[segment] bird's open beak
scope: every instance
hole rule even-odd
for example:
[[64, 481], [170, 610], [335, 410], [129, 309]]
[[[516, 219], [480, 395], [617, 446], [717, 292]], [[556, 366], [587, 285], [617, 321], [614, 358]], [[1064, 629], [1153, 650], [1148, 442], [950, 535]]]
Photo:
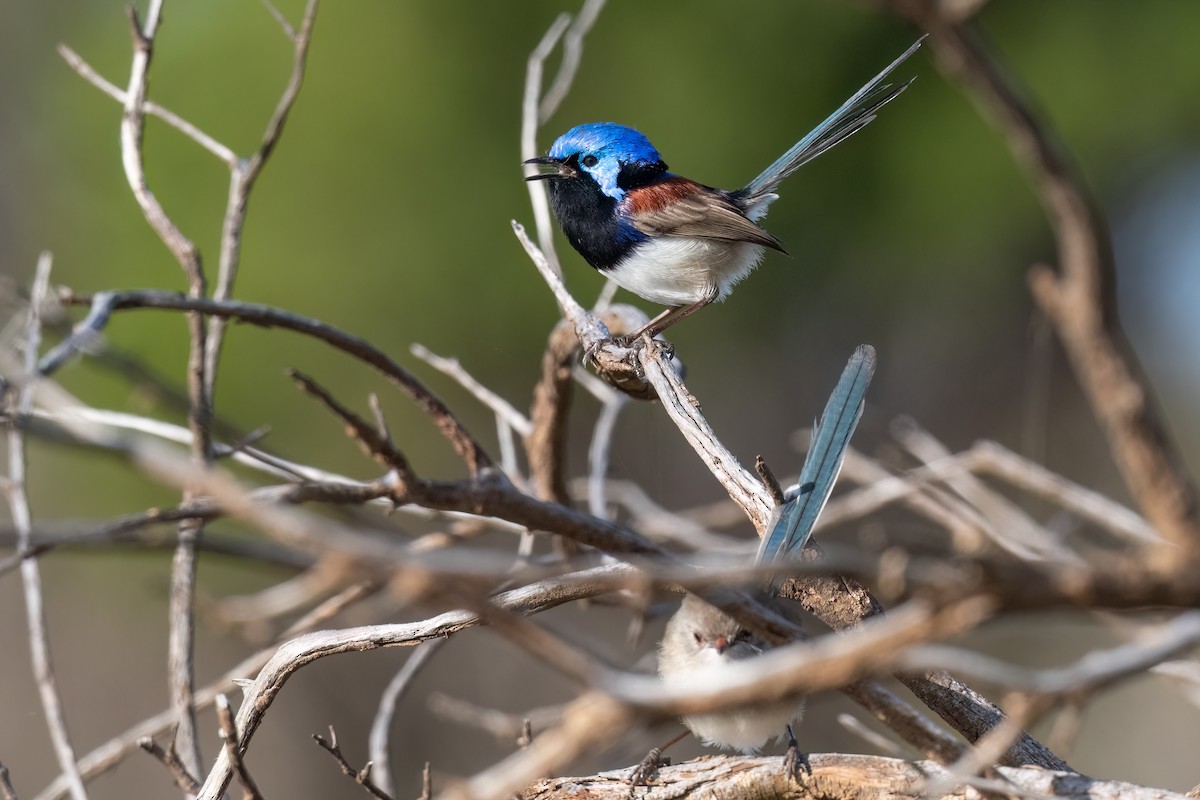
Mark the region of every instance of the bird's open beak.
[[553, 167], [553, 171], [545, 172], [524, 177], [526, 181], [530, 181], [554, 179], [569, 177], [575, 174], [575, 171], [568, 167], [563, 160], [546, 156], [532, 158], [522, 163], [525, 165], [542, 165]]

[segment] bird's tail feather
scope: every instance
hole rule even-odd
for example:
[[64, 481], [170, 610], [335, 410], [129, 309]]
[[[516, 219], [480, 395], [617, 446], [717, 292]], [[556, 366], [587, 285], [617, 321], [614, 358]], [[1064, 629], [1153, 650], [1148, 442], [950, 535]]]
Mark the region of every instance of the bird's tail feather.
[[798, 494], [783, 505], [776, 522], [761, 542], [757, 558], [758, 564], [797, 553], [802, 549], [829, 497], [839, 474], [849, 442], [862, 414], [865, 393], [875, 370], [875, 350], [868, 345], [859, 346], [848, 362], [813, 432], [812, 442], [800, 474]]
[[925, 37], [923, 36], [898, 58], [851, 97], [831, 115], [798, 142], [744, 188], [735, 193], [751, 203], [774, 190], [778, 184], [802, 166], [840, 143], [872, 121], [880, 108], [903, 92], [915, 78], [898, 85], [882, 84], [883, 80], [921, 46]]

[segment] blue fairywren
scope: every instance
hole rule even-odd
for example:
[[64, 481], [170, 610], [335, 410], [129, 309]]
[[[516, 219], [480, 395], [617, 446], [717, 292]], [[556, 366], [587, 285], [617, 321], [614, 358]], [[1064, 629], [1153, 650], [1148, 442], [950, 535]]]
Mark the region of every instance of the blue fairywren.
[[616, 123], [590, 123], [576, 126], [555, 140], [547, 156], [530, 159], [524, 164], [550, 166], [552, 171], [526, 176], [526, 181], [547, 180], [553, 210], [570, 243], [591, 266], [620, 286], [648, 300], [670, 307], [629, 338], [659, 333], [713, 301], [726, 299], [733, 287], [753, 270], [768, 247], [786, 253], [780, 241], [758, 224], [777, 195], [774, 190], [789, 175], [870, 123], [879, 109], [900, 94], [913, 79], [893, 87], [881, 82], [920, 47], [922, 38], [746, 186], [733, 192], [717, 189], [671, 173], [657, 150], [641, 132]]
[[[768, 534], [763, 537], [757, 556], [758, 563], [794, 559], [802, 551], [836, 481], [850, 440], [861, 415], [865, 393], [874, 371], [875, 353], [869, 346], [861, 346], [851, 357], [826, 405], [812, 439], [797, 485], [784, 494], [787, 498]], [[691, 593], [668, 623], [659, 651], [659, 672], [664, 681], [693, 680], [699, 675], [719, 673], [733, 663], [756, 656], [772, 647], [716, 608]], [[684, 724], [706, 744], [756, 753], [769, 740], [787, 733], [791, 748], [796, 748], [790, 725], [800, 719], [804, 702], [792, 700], [685, 717]], [[656, 760], [661, 749], [651, 752]]]

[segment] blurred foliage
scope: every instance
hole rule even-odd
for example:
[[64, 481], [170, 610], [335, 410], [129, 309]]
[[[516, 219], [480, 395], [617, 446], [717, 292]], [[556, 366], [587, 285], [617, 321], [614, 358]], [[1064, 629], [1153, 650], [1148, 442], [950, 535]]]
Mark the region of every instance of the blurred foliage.
[[[792, 259], [775, 255], [728, 300], [671, 331], [711, 422], [739, 456], [762, 453], [784, 474], [797, 463], [786, 434], [810, 421], [839, 366], [860, 341], [878, 346], [882, 364], [859, 443], [873, 449], [896, 413], [912, 413], [955, 448], [980, 437], [1001, 439], [1106, 492], [1122, 494], [1100, 438], [1055, 348], [1033, 337], [1024, 270], [1055, 253], [1041, 210], [1003, 143], [923, 53], [899, 70], [920, 77], [871, 127], [788, 181], [766, 224], [790, 247]], [[460, 358], [477, 377], [522, 407], [535, 380], [542, 344], [556, 317], [552, 299], [512, 236], [508, 220], [531, 221], [518, 158], [519, 106], [527, 54], [555, 16], [576, 3], [382, 2], [324, 3], [319, 16], [305, 87], [282, 140], [252, 198], [237, 296], [312, 315], [374, 341], [426, 378], [482, 433], [492, 429], [492, 415], [406, 353], [412, 341]], [[713, 185], [734, 187], [746, 181], [908, 45], [918, 33], [865, 6], [831, 0], [667, 3], [612, 0], [590, 36], [574, 91], [539, 137], [542, 147], [573, 123], [607, 119], [635, 125], [651, 137], [674, 170]], [[123, 181], [117, 137], [120, 107], [70, 72], [53, 49], [66, 42], [118, 86], [128, 77], [129, 36], [120, 1], [0, 4], [0, 266], [24, 284], [41, 249], [55, 252], [54, 280], [81, 292], [130, 287], [184, 288], [182, 274], [144, 222]], [[1098, 0], [1011, 0], [989, 4], [981, 23], [1074, 153], [1102, 203], [1120, 223], [1138, 194], [1195, 153], [1200, 131], [1200, 75], [1194, 51], [1200, 4], [1184, 0], [1144, 4]], [[326, 413], [293, 389], [282, 368], [302, 368], [364, 412], [367, 392], [379, 391], [397, 439], [426, 476], [458, 475], [461, 468], [421, 414], [366, 368], [290, 334], [234, 327], [224, 354], [217, 403], [219, 415], [246, 430], [271, 425], [267, 445], [286, 455], [359, 476], [373, 471]], [[150, 95], [245, 155], [255, 146], [290, 70], [290, 46], [259, 2], [169, 3], [154, 57]], [[223, 165], [153, 118], [145, 136], [150, 185], [214, 271], [227, 179]], [[105, 516], [172, 501], [172, 495], [93, 456], [39, 445], [32, 467], [38, 517]], [[655, 407], [640, 404], [624, 416], [613, 466], [669, 505], [714, 500], [720, 490]], [[181, 385], [187, 342], [179, 315], [138, 311], [117, 316], [107, 330], [112, 343]], [[92, 404], [180, 420], [178, 413], [84, 359], [62, 373], [65, 385]], [[1183, 411], [1196, 405], [1200, 376], [1155, 351], [1171, 342], [1132, 334], [1163, 386], [1169, 422], [1195, 447], [1200, 432]], [[564, 244], [559, 246], [570, 284], [586, 303], [600, 288], [600, 279]], [[594, 407], [583, 399], [573, 427], [582, 443]], [[1044, 362], [1057, 376], [1041, 394], [1035, 371]], [[294, 21], [302, 6], [293, 0], [281, 8]], [[1136, 250], [1124, 280], [1138, 281]]]

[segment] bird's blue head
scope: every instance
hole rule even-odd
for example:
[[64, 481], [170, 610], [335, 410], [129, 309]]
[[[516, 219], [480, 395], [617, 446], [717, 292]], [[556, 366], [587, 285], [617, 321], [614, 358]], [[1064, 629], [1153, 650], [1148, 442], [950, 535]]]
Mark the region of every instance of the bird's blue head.
[[547, 157], [532, 159], [525, 163], [544, 164], [556, 167], [558, 171], [531, 176], [529, 180], [580, 177], [585, 174], [592, 178], [604, 194], [619, 201], [627, 189], [650, 178], [664, 174], [667, 168], [659, 153], [645, 136], [632, 128], [614, 123], [587, 123], [572, 128], [554, 142]]

